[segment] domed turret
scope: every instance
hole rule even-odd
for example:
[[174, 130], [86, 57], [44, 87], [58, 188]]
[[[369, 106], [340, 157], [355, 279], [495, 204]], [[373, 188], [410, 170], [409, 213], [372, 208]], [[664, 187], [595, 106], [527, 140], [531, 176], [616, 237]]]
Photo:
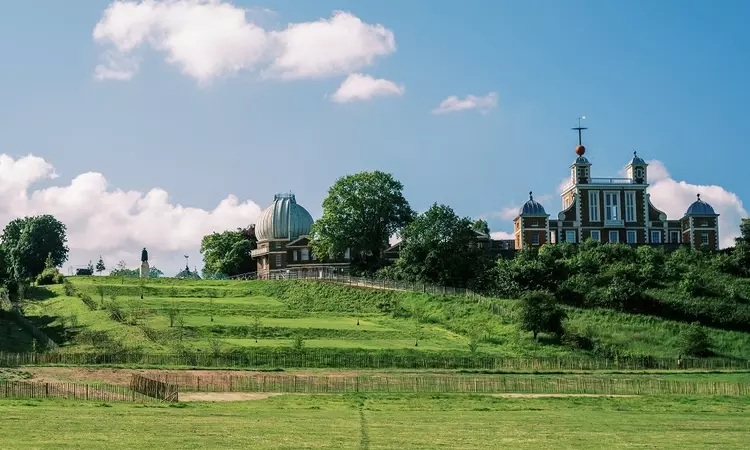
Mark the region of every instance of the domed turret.
[[276, 194], [274, 198], [274, 202], [260, 214], [256, 226], [255, 231], [258, 241], [262, 241], [274, 239], [288, 239], [292, 240], [310, 233], [311, 228], [313, 221], [312, 217], [306, 209], [296, 203], [296, 199], [294, 194]]
[[700, 199], [700, 194], [697, 194], [697, 200], [690, 205], [686, 211], [685, 216], [713, 216], [717, 215], [715, 211], [711, 205], [707, 203]]
[[636, 151], [633, 151], [633, 157], [630, 163], [632, 165], [647, 165], [647, 164], [642, 158], [638, 156]]
[[546, 212], [543, 206], [538, 202], [533, 199], [532, 191], [528, 193], [530, 198], [519, 210], [519, 215], [532, 215], [547, 216]]

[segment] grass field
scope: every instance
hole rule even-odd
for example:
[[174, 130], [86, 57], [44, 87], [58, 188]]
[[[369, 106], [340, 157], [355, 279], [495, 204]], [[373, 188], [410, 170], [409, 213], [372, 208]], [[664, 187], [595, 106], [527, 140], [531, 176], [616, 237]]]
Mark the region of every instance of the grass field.
[[51, 448], [262, 448], [266, 449], [319, 448], [358, 448], [381, 449], [404, 448], [456, 448], [469, 449], [502, 448], [539, 449], [582, 448], [632, 448], [636, 447], [692, 449], [715, 448], [746, 448], [750, 415], [750, 404], [746, 399], [674, 397], [590, 398], [510, 398], [468, 395], [335, 395], [319, 396], [283, 395], [249, 402], [203, 403], [181, 404], [177, 407], [162, 405], [105, 404], [57, 401], [0, 401], [0, 416], [5, 419], [0, 431], [0, 449]]
[[[478, 352], [505, 357], [575, 357], [613, 354], [675, 358], [680, 354], [679, 335], [687, 324], [657, 318], [600, 310], [568, 308], [567, 329], [594, 337], [595, 349], [587, 350], [570, 347], [543, 336], [539, 342], [533, 340], [530, 333], [521, 331], [515, 314], [516, 301], [494, 298], [496, 313], [472, 299], [359, 288], [319, 283], [283, 281], [215, 281], [164, 279], [149, 279], [145, 286], [139, 286], [139, 280], [104, 277], [70, 277], [76, 289], [89, 295], [97, 306], [93, 311], [80, 298], [66, 295], [62, 285], [36, 290], [34, 298], [25, 302], [25, 314], [57, 342], [62, 343], [62, 351], [86, 350], [114, 342], [124, 347], [153, 352], [171, 352], [181, 349], [230, 351], [256, 347], [291, 347], [295, 339], [301, 339], [306, 348], [442, 350], [468, 352], [471, 338], [479, 339]], [[715, 352], [720, 356], [745, 360], [750, 359], [750, 333], [709, 329]], [[30, 339], [2, 339], [0, 350], [21, 351], [30, 349]], [[124, 320], [114, 320], [104, 304], [113, 302], [119, 305]], [[180, 317], [170, 325], [170, 310], [177, 311]]]

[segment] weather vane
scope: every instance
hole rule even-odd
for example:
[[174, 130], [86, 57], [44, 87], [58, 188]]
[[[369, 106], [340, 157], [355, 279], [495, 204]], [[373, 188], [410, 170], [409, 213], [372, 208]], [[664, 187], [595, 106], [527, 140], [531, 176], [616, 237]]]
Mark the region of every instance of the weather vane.
[[578, 127], [575, 127], [571, 129], [573, 130], [577, 130], [578, 132], [579, 141], [579, 145], [582, 145], [582, 130], [586, 130], [587, 128], [581, 126], [581, 121], [586, 119], [585, 115], [580, 117], [578, 117]]

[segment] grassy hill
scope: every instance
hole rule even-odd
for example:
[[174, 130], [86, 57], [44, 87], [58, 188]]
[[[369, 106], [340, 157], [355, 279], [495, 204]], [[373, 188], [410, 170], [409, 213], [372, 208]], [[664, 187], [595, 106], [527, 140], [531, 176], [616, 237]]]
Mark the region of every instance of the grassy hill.
[[[636, 315], [604, 309], [583, 309], [568, 307], [567, 334], [580, 338], [558, 340], [545, 336], [535, 342], [529, 332], [520, 331], [516, 317], [517, 301], [504, 299], [473, 299], [360, 288], [324, 283], [293, 281], [213, 281], [170, 279], [150, 279], [142, 287], [139, 280], [107, 277], [70, 277], [68, 286], [35, 287], [33, 298], [24, 302], [24, 314], [60, 345], [63, 352], [99, 349], [136, 349], [158, 353], [185, 350], [208, 352], [239, 351], [255, 347], [288, 348], [301, 343], [307, 348], [439, 351], [468, 353], [472, 341], [478, 343], [477, 352], [505, 357], [543, 357], [632, 355], [676, 358], [680, 353], [679, 336], [688, 324], [647, 315]], [[707, 327], [718, 356], [750, 360], [750, 333]], [[29, 347], [29, 338], [0, 339], [0, 350], [19, 351]]]

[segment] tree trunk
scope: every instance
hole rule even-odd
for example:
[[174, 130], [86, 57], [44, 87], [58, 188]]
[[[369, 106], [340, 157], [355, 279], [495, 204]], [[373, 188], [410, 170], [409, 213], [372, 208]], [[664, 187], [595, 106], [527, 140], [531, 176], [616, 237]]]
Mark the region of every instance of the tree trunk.
[[537, 338], [537, 332], [535, 329], [533, 332], [533, 339], [536, 340]]

